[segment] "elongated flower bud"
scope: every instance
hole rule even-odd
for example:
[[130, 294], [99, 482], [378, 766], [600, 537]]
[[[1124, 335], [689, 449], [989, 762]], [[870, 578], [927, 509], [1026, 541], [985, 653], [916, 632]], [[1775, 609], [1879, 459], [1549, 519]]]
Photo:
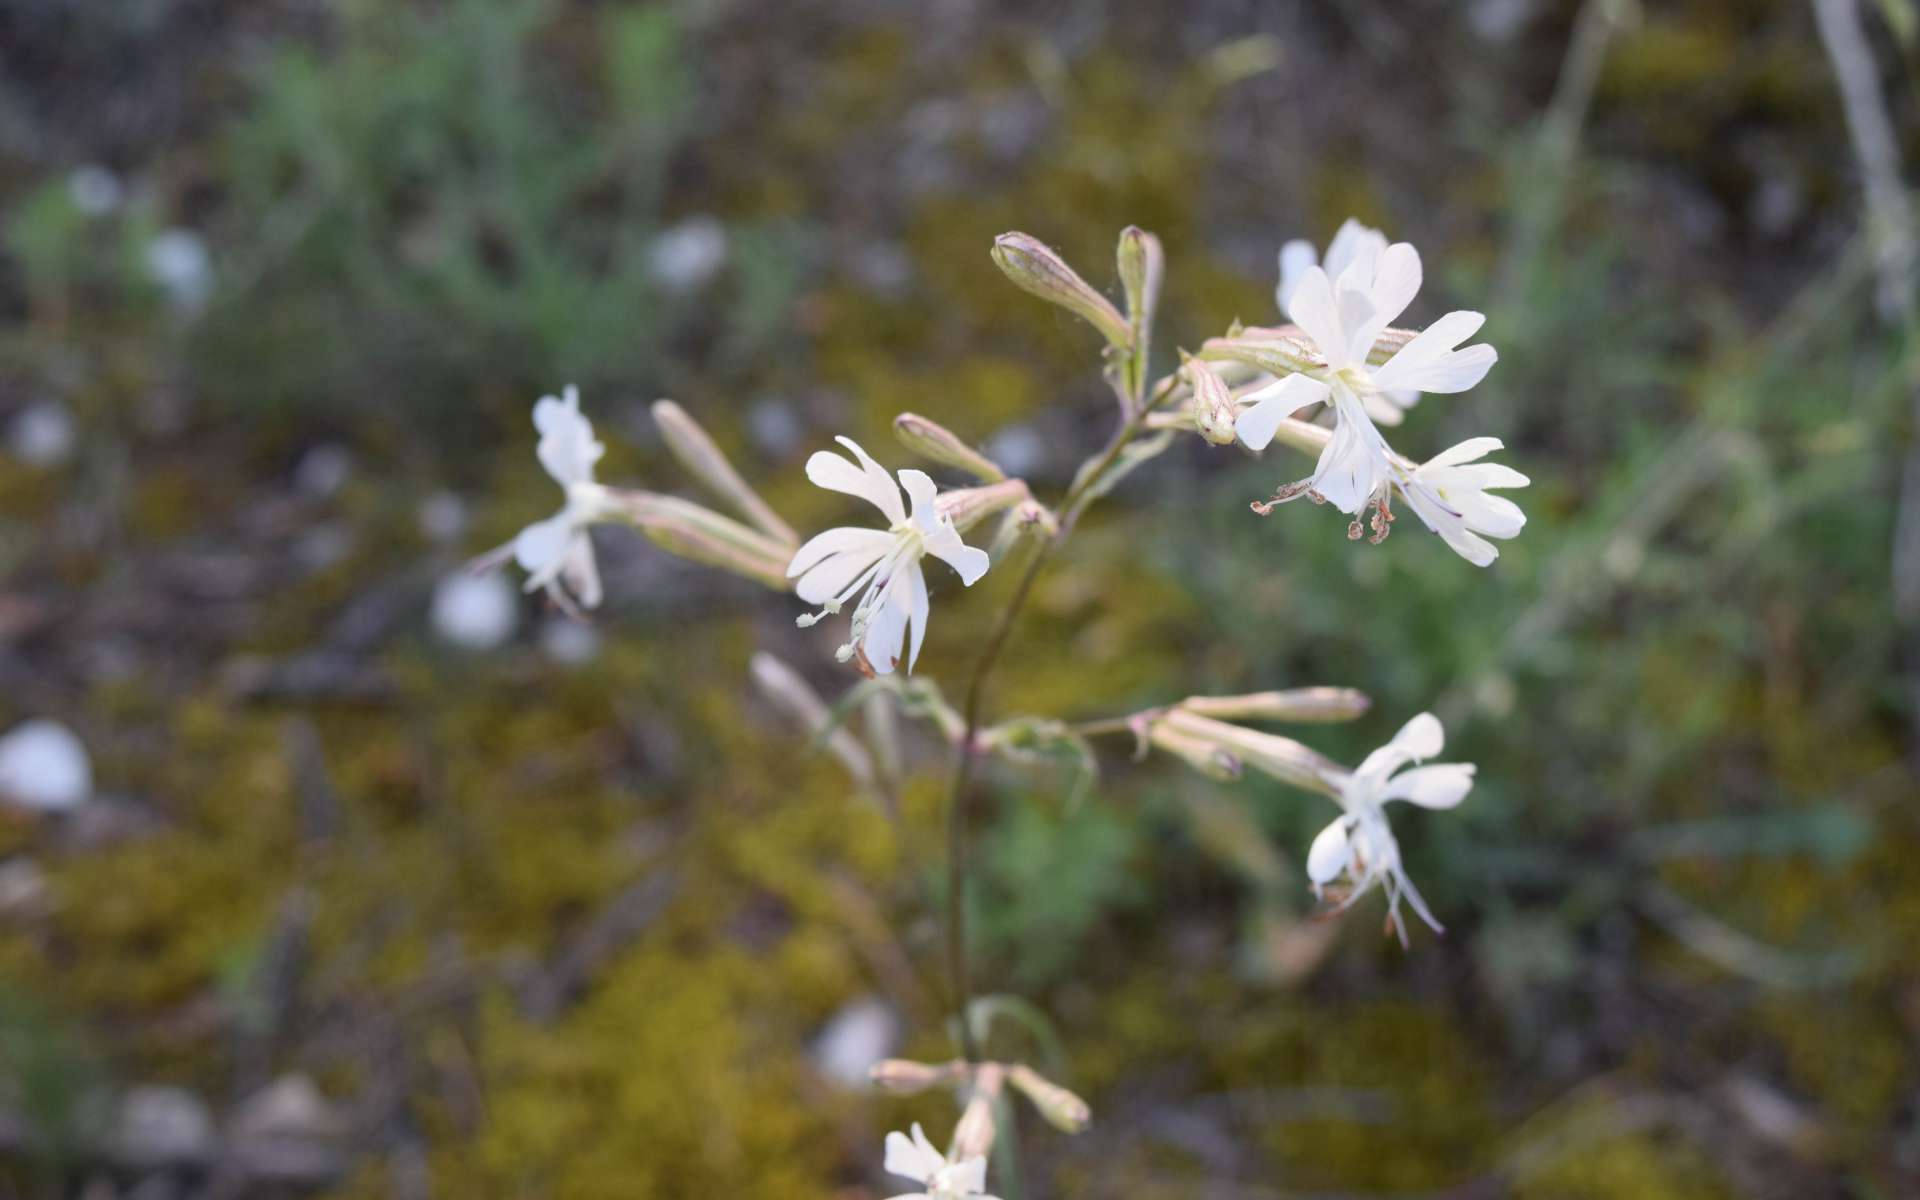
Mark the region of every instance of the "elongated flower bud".
[[1116, 254], [1117, 266], [1128, 303], [1128, 313], [1144, 339], [1151, 331], [1164, 272], [1164, 255], [1158, 238], [1134, 226], [1129, 226], [1121, 233]]
[[799, 547], [800, 538], [740, 476], [702, 427], [676, 403], [670, 400], [659, 400], [652, 405], [651, 411], [669, 449], [695, 479], [757, 527], [790, 549]]
[[1193, 736], [1174, 727], [1165, 719], [1155, 720], [1147, 729], [1147, 738], [1152, 747], [1181, 759], [1202, 775], [1220, 782], [1231, 782], [1241, 777], [1244, 766], [1239, 758], [1209, 739]]
[[[829, 721], [829, 707], [802, 677], [783, 661], [769, 653], [759, 651], [750, 659], [750, 670], [754, 683], [768, 701], [783, 712], [809, 737], [817, 736]], [[874, 768], [867, 749], [843, 726], [827, 735], [825, 746], [861, 786], [871, 786], [874, 779]]]
[[[1418, 330], [1390, 327], [1382, 331], [1369, 351], [1368, 362], [1373, 366], [1383, 365], [1418, 334]], [[1296, 343], [1303, 343], [1306, 335], [1298, 326], [1290, 324], [1270, 327], [1256, 326], [1240, 327], [1228, 335], [1228, 340], [1245, 340], [1249, 341], [1278, 340]]]
[[975, 1157], [989, 1157], [997, 1134], [996, 1102], [1001, 1095], [1006, 1069], [997, 1063], [982, 1063], [975, 1068], [972, 1093], [954, 1130], [949, 1160], [960, 1161]]
[[1033, 502], [1030, 491], [1024, 480], [1006, 479], [999, 482], [972, 488], [954, 489], [939, 493], [936, 504], [940, 513], [951, 518], [957, 530], [963, 533], [987, 517], [1016, 505]]
[[792, 554], [791, 548], [716, 512], [675, 497], [633, 489], [606, 488], [604, 512], [632, 523], [663, 549], [687, 559], [734, 572], [783, 592], [792, 587], [785, 570]]
[[1213, 445], [1232, 445], [1236, 439], [1235, 426], [1236, 411], [1231, 394], [1225, 382], [1199, 360], [1188, 358], [1182, 369], [1192, 391], [1192, 411], [1195, 428], [1204, 439]]
[[896, 436], [903, 446], [927, 459], [967, 472], [983, 482], [991, 483], [1007, 479], [1006, 473], [983, 454], [937, 423], [916, 414], [902, 413], [894, 419], [893, 427]]
[[1042, 1117], [1057, 1129], [1070, 1134], [1076, 1134], [1085, 1130], [1090, 1123], [1091, 1113], [1086, 1102], [1069, 1090], [1051, 1082], [1022, 1063], [1008, 1068], [1008, 1081], [1029, 1098]]
[[965, 1070], [965, 1064], [957, 1060], [941, 1064], [928, 1064], [902, 1059], [887, 1059], [876, 1063], [869, 1069], [869, 1078], [878, 1088], [895, 1094], [910, 1095], [960, 1079]]
[[1089, 285], [1049, 248], [1025, 233], [1011, 232], [998, 236], [991, 254], [995, 262], [1013, 283], [1029, 293], [1076, 313], [1100, 331], [1113, 346], [1123, 350], [1130, 346], [1132, 337], [1128, 322], [1111, 302]]
[[1179, 707], [1191, 713], [1223, 720], [1266, 720], [1311, 723], [1335, 722], [1356, 719], [1370, 709], [1370, 699], [1356, 689], [1325, 687], [1299, 689], [1280, 690], [1233, 696], [1194, 696], [1182, 701]]
[[1305, 789], [1336, 796], [1347, 773], [1342, 767], [1293, 739], [1253, 730], [1189, 712], [1175, 706], [1156, 725], [1153, 735], [1158, 746], [1162, 728], [1171, 734], [1207, 746], [1273, 778]]
[[1198, 357], [1204, 360], [1238, 362], [1275, 376], [1314, 370], [1325, 370], [1326, 362], [1311, 342], [1302, 335], [1261, 338], [1238, 337], [1209, 339], [1203, 344]]

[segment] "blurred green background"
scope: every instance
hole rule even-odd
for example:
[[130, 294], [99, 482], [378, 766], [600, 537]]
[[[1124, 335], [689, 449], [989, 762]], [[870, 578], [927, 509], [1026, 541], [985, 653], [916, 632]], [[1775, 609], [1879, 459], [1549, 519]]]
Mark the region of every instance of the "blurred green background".
[[[510, 639], [482, 652], [437, 637], [428, 616], [449, 572], [559, 505], [531, 452], [530, 401], [573, 381], [611, 448], [601, 478], [690, 493], [645, 414], [654, 397], [678, 398], [802, 531], [839, 522], [847, 507], [802, 479], [804, 457], [840, 432], [907, 466], [885, 430], [903, 408], [941, 420], [1056, 496], [1109, 420], [1092, 333], [1009, 287], [986, 257], [994, 234], [1028, 230], [1116, 295], [1111, 247], [1127, 222], [1159, 233], [1169, 255], [1157, 364], [1239, 319], [1270, 324], [1277, 246], [1357, 215], [1422, 248], [1429, 283], [1413, 318], [1479, 307], [1502, 362], [1476, 392], [1422, 402], [1395, 443], [1420, 454], [1491, 432], [1531, 477], [1527, 531], [1482, 572], [1423, 535], [1353, 546], [1327, 511], [1246, 512], [1295, 468], [1187, 441], [1097, 507], [1042, 588], [988, 702], [993, 712], [1102, 717], [1189, 695], [1326, 683], [1369, 692], [1369, 716], [1300, 735], [1348, 763], [1430, 707], [1480, 782], [1458, 813], [1399, 820], [1410, 871], [1450, 930], [1404, 951], [1378, 934], [1379, 899], [1317, 924], [1298, 863], [1331, 806], [1256, 777], [1224, 786], [1104, 744], [1100, 787], [1075, 805], [1060, 774], [998, 765], [983, 799], [976, 936], [981, 986], [1030, 998], [1058, 1030], [1002, 1026], [994, 1052], [1040, 1062], [1093, 1103], [1093, 1130], [1071, 1139], [1026, 1120], [1013, 1144], [1026, 1197], [1890, 1197], [1920, 1195], [1920, 812], [1912, 772], [1920, 633], [1895, 611], [1890, 564], [1916, 375], [1902, 318], [1884, 316], [1840, 94], [1809, 5], [1788, 0], [1147, 5], [1096, 0], [648, 4], [505, 0], [6, 0], [0, 11], [0, 629], [0, 727], [38, 716], [70, 724], [92, 753], [95, 798], [63, 815], [0, 807], [0, 1194], [26, 1196], [888, 1197], [880, 1137], [912, 1120], [951, 1127], [944, 1097], [879, 1098], [834, 1078], [849, 1054], [944, 1056], [936, 912], [943, 752], [920, 736], [899, 820], [888, 820], [748, 686], [748, 655], [768, 646], [832, 697], [852, 682], [788, 600], [673, 560], [620, 529], [599, 536], [610, 602], [588, 628], [516, 600]], [[1913, 8], [1892, 0], [1862, 13], [1898, 150], [1920, 154]], [[954, 690], [1011, 577], [946, 585], [919, 672]]]

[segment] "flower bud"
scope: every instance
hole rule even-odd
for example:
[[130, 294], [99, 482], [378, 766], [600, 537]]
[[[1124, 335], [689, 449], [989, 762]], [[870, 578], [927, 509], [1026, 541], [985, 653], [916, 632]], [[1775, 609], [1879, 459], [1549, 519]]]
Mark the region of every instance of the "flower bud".
[[1072, 1092], [1044, 1078], [1021, 1063], [1008, 1069], [1008, 1081], [1029, 1098], [1045, 1121], [1064, 1132], [1074, 1134], [1084, 1131], [1090, 1123], [1090, 1110], [1086, 1102]]
[[1230, 445], [1236, 441], [1235, 424], [1236, 409], [1230, 392], [1225, 382], [1198, 360], [1187, 358], [1182, 369], [1193, 395], [1191, 410], [1196, 430], [1208, 442], [1215, 445]]
[[[808, 737], [816, 737], [829, 723], [829, 708], [807, 682], [785, 662], [766, 652], [758, 652], [750, 659], [750, 670], [754, 682], [766, 699], [790, 718]], [[864, 746], [842, 726], [827, 735], [825, 746], [860, 785], [870, 787], [874, 778], [873, 764]], [[884, 1061], [873, 1068], [876, 1084], [880, 1068], [889, 1065]]]
[[1154, 748], [1181, 759], [1202, 775], [1220, 782], [1233, 782], [1241, 777], [1243, 767], [1239, 758], [1209, 740], [1192, 736], [1172, 727], [1168, 721], [1162, 719], [1152, 722], [1147, 731], [1147, 739]]
[[1267, 720], [1312, 723], [1335, 722], [1356, 719], [1370, 709], [1370, 700], [1364, 693], [1350, 688], [1315, 687], [1309, 688], [1269, 691], [1237, 696], [1194, 696], [1182, 701], [1179, 707], [1191, 713], [1223, 720]]
[[975, 1068], [972, 1093], [955, 1128], [949, 1158], [956, 1162], [975, 1157], [989, 1158], [997, 1133], [996, 1108], [1005, 1076], [1005, 1068], [995, 1063], [982, 1063]]
[[603, 511], [635, 525], [652, 541], [678, 556], [740, 574], [783, 592], [791, 587], [785, 568], [792, 555], [792, 548], [720, 514], [675, 497], [633, 489], [606, 488]]
[[1332, 436], [1332, 430], [1324, 426], [1292, 417], [1281, 419], [1273, 437], [1273, 443], [1285, 445], [1302, 452], [1317, 456], [1324, 448]]
[[1005, 479], [999, 482], [971, 488], [956, 489], [940, 492], [936, 501], [938, 512], [952, 519], [957, 530], [963, 533], [987, 517], [1020, 504], [1032, 502], [1030, 490], [1022, 479]]
[[1132, 334], [1128, 322], [1109, 300], [1091, 287], [1048, 247], [1029, 235], [1011, 231], [996, 238], [991, 254], [995, 262], [1012, 282], [1027, 292], [1076, 313], [1100, 331], [1114, 347], [1124, 350], [1131, 346]]
[[793, 529], [780, 518], [734, 469], [703, 428], [675, 402], [665, 399], [654, 402], [651, 412], [670, 451], [698, 482], [778, 542], [796, 550], [801, 540]]
[[1121, 234], [1116, 254], [1117, 266], [1128, 304], [1128, 312], [1137, 328], [1143, 331], [1151, 330], [1164, 271], [1164, 258], [1160, 242], [1155, 236], [1135, 226], [1128, 226]]
[[1303, 336], [1284, 335], [1269, 337], [1250, 337], [1243, 331], [1240, 337], [1207, 339], [1197, 357], [1210, 361], [1224, 361], [1241, 363], [1271, 375], [1278, 376], [1305, 371], [1326, 369], [1326, 362], [1311, 341]]
[[1348, 772], [1337, 764], [1293, 739], [1253, 730], [1189, 712], [1176, 705], [1157, 723], [1152, 736], [1158, 746], [1164, 729], [1169, 734], [1207, 746], [1273, 778], [1305, 789], [1336, 796]]
[[926, 1064], [904, 1059], [887, 1059], [876, 1063], [869, 1069], [869, 1078], [876, 1087], [888, 1092], [904, 1095], [916, 1094], [929, 1088], [952, 1082], [964, 1072], [964, 1064], [956, 1060], [942, 1064]]
[[1006, 473], [983, 454], [937, 423], [912, 413], [902, 413], [894, 419], [893, 427], [896, 436], [903, 446], [929, 460], [964, 471], [985, 482], [991, 483], [1007, 479]]

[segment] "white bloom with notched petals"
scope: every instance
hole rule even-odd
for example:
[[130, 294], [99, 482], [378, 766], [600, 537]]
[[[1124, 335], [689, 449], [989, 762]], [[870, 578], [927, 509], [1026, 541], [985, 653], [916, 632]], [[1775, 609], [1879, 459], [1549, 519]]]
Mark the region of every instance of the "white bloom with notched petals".
[[[818, 486], [867, 499], [890, 522], [886, 530], [857, 527], [830, 528], [802, 545], [787, 567], [801, 599], [822, 609], [798, 619], [803, 627], [839, 610], [856, 596], [849, 640], [838, 652], [843, 662], [858, 650], [875, 673], [889, 674], [903, 657], [910, 672], [922, 645], [929, 611], [928, 591], [920, 560], [929, 554], [949, 564], [969, 587], [986, 572], [991, 562], [985, 551], [964, 545], [952, 520], [938, 511], [936, 484], [921, 470], [899, 470], [897, 482], [855, 442], [844, 437], [835, 439], [852, 453], [854, 461], [828, 451], [815, 452], [806, 463], [807, 478]], [[902, 501], [902, 487], [911, 502], [911, 513]]]
[[885, 1169], [888, 1173], [913, 1180], [925, 1186], [924, 1191], [897, 1196], [891, 1200], [962, 1200], [967, 1197], [981, 1197], [985, 1200], [995, 1200], [985, 1194], [986, 1159], [978, 1156], [951, 1162], [929, 1142], [920, 1124], [912, 1125], [911, 1138], [898, 1132], [890, 1132], [885, 1140]]
[[1405, 946], [1408, 937], [1398, 909], [1403, 896], [1433, 931], [1444, 932], [1403, 869], [1396, 840], [1383, 810], [1388, 801], [1403, 800], [1430, 809], [1450, 809], [1460, 804], [1471, 788], [1476, 768], [1471, 764], [1436, 764], [1402, 771], [1403, 766], [1437, 755], [1445, 744], [1443, 726], [1433, 715], [1424, 712], [1408, 722], [1387, 745], [1373, 751], [1344, 783], [1339, 800], [1344, 811], [1314, 839], [1307, 856], [1307, 873], [1317, 896], [1324, 896], [1328, 886], [1344, 876], [1347, 882], [1337, 900], [1336, 909], [1345, 909], [1378, 884], [1386, 889], [1388, 900], [1388, 925]]
[[[1343, 223], [1328, 246], [1324, 260], [1319, 258], [1312, 243], [1301, 238], [1285, 243], [1278, 254], [1279, 278], [1275, 293], [1281, 311], [1289, 311], [1291, 300], [1308, 270], [1319, 265], [1331, 278], [1338, 279], [1348, 266], [1363, 255], [1377, 257], [1388, 248], [1389, 242], [1381, 231], [1350, 218]], [[1369, 414], [1380, 424], [1399, 425], [1404, 419], [1404, 411], [1415, 405], [1421, 396], [1419, 390], [1393, 389], [1362, 398]]]
[[1381, 367], [1369, 364], [1366, 357], [1382, 331], [1407, 308], [1422, 283], [1419, 253], [1406, 242], [1379, 248], [1362, 238], [1335, 281], [1322, 266], [1306, 267], [1289, 298], [1288, 316], [1314, 343], [1327, 366], [1284, 376], [1248, 397], [1252, 404], [1236, 420], [1240, 441], [1257, 450], [1269, 444], [1281, 420], [1314, 403], [1328, 402], [1335, 413], [1335, 429], [1311, 476], [1279, 491], [1279, 502], [1305, 494], [1331, 502], [1344, 512], [1355, 515], [1371, 504], [1384, 510], [1394, 478], [1391, 451], [1368, 412], [1369, 397], [1377, 405], [1383, 392], [1407, 389], [1438, 393], [1463, 392], [1480, 381], [1498, 358], [1493, 348], [1484, 344], [1460, 347], [1485, 321], [1479, 312], [1450, 312], [1412, 339]]
[[1407, 472], [1399, 483], [1400, 491], [1419, 518], [1460, 555], [1476, 565], [1487, 566], [1499, 556], [1499, 550], [1484, 538], [1510, 539], [1520, 532], [1527, 518], [1518, 506], [1504, 497], [1489, 494], [1489, 489], [1526, 487], [1530, 482], [1527, 476], [1503, 464], [1479, 462], [1487, 453], [1504, 448], [1498, 438], [1483, 437], [1466, 440]]
[[602, 598], [602, 587], [588, 526], [609, 516], [608, 493], [594, 478], [595, 467], [606, 447], [595, 438], [591, 422], [581, 413], [577, 388], [569, 385], [561, 398], [542, 397], [533, 408], [533, 420], [540, 437], [536, 450], [540, 462], [566, 493], [565, 507], [554, 516], [526, 527], [506, 548], [527, 573], [526, 591], [544, 589], [557, 605], [570, 612], [597, 606]]

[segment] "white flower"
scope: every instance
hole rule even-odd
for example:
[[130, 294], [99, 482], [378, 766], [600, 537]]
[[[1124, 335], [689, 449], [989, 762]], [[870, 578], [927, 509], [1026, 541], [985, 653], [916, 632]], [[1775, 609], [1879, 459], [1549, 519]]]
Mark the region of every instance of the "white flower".
[[1406, 945], [1407, 938], [1398, 907], [1403, 895], [1418, 914], [1435, 932], [1444, 932], [1403, 869], [1396, 840], [1383, 810], [1387, 802], [1402, 799], [1432, 810], [1456, 807], [1470, 791], [1476, 767], [1471, 764], [1439, 764], [1401, 771], [1408, 763], [1437, 755], [1444, 745], [1443, 727], [1436, 717], [1424, 712], [1408, 722], [1387, 745], [1373, 751], [1343, 785], [1340, 803], [1345, 811], [1316, 837], [1307, 855], [1307, 873], [1317, 896], [1324, 896], [1327, 885], [1344, 875], [1348, 886], [1336, 896], [1336, 907], [1343, 910], [1378, 884], [1385, 887], [1388, 898], [1388, 925]]
[[1278, 502], [1306, 494], [1331, 502], [1348, 514], [1358, 514], [1371, 503], [1384, 519], [1393, 475], [1391, 452], [1367, 411], [1367, 399], [1396, 388], [1441, 393], [1465, 391], [1482, 379], [1498, 357], [1490, 345], [1458, 346], [1485, 322], [1481, 313], [1457, 310], [1442, 317], [1377, 369], [1367, 362], [1367, 355], [1381, 331], [1404, 311], [1421, 286], [1420, 256], [1410, 244], [1396, 243], [1380, 251], [1361, 238], [1336, 282], [1319, 265], [1305, 269], [1291, 294], [1288, 315], [1316, 345], [1327, 367], [1284, 376], [1246, 398], [1254, 402], [1236, 420], [1240, 441], [1257, 450], [1269, 444], [1280, 421], [1312, 403], [1329, 402], [1335, 412], [1335, 429], [1311, 476], [1276, 493]]
[[1529, 485], [1528, 477], [1506, 465], [1478, 462], [1485, 454], [1504, 447], [1498, 438], [1483, 437], [1466, 440], [1405, 473], [1398, 487], [1418, 517], [1460, 555], [1476, 565], [1487, 566], [1498, 557], [1500, 551], [1482, 536], [1505, 539], [1515, 537], [1525, 524], [1525, 514], [1507, 498], [1488, 494], [1488, 489], [1522, 487]]
[[[829, 529], [802, 545], [789, 564], [787, 575], [797, 579], [796, 592], [806, 603], [823, 606], [821, 612], [798, 618], [804, 628], [839, 610], [857, 594], [849, 640], [838, 652], [842, 661], [852, 657], [857, 647], [875, 673], [890, 674], [902, 656], [902, 641], [908, 641], [905, 661], [910, 672], [922, 645], [929, 608], [927, 585], [919, 560], [930, 554], [948, 563], [969, 587], [986, 572], [991, 562], [985, 551], [964, 545], [952, 520], [937, 510], [935, 482], [920, 470], [904, 469], [898, 473], [899, 485], [858, 444], [842, 436], [835, 440], [851, 451], [858, 465], [832, 452], [816, 452], [806, 463], [807, 478], [818, 486], [864, 498], [879, 508], [890, 524], [885, 531], [851, 526]], [[912, 500], [911, 516], [903, 505], [901, 486]]]
[[[1342, 225], [1328, 246], [1324, 260], [1318, 259], [1314, 246], [1302, 238], [1284, 243], [1278, 255], [1279, 280], [1274, 294], [1281, 311], [1289, 311], [1292, 297], [1308, 270], [1318, 265], [1335, 280], [1362, 254], [1378, 257], [1390, 245], [1381, 231], [1349, 217]], [[1419, 402], [1420, 391], [1411, 389], [1393, 389], [1380, 392], [1377, 396], [1362, 396], [1368, 412], [1380, 424], [1399, 425], [1404, 419], [1404, 411]]]
[[577, 387], [568, 386], [562, 399], [543, 397], [534, 405], [533, 422], [541, 436], [535, 452], [548, 473], [566, 492], [566, 504], [557, 515], [528, 526], [510, 543], [511, 554], [528, 574], [525, 590], [544, 589], [557, 605], [570, 612], [599, 605], [602, 598], [602, 587], [588, 527], [608, 514], [607, 491], [594, 481], [594, 467], [606, 449], [594, 436], [591, 422], [580, 412]]
[[931, 1145], [920, 1124], [912, 1125], [912, 1138], [897, 1132], [890, 1132], [885, 1140], [886, 1157], [883, 1165], [888, 1173], [917, 1181], [925, 1185], [926, 1191], [897, 1196], [892, 1200], [959, 1200], [964, 1197], [982, 1196], [987, 1200], [995, 1200], [985, 1195], [986, 1159], [977, 1156], [952, 1163]]

